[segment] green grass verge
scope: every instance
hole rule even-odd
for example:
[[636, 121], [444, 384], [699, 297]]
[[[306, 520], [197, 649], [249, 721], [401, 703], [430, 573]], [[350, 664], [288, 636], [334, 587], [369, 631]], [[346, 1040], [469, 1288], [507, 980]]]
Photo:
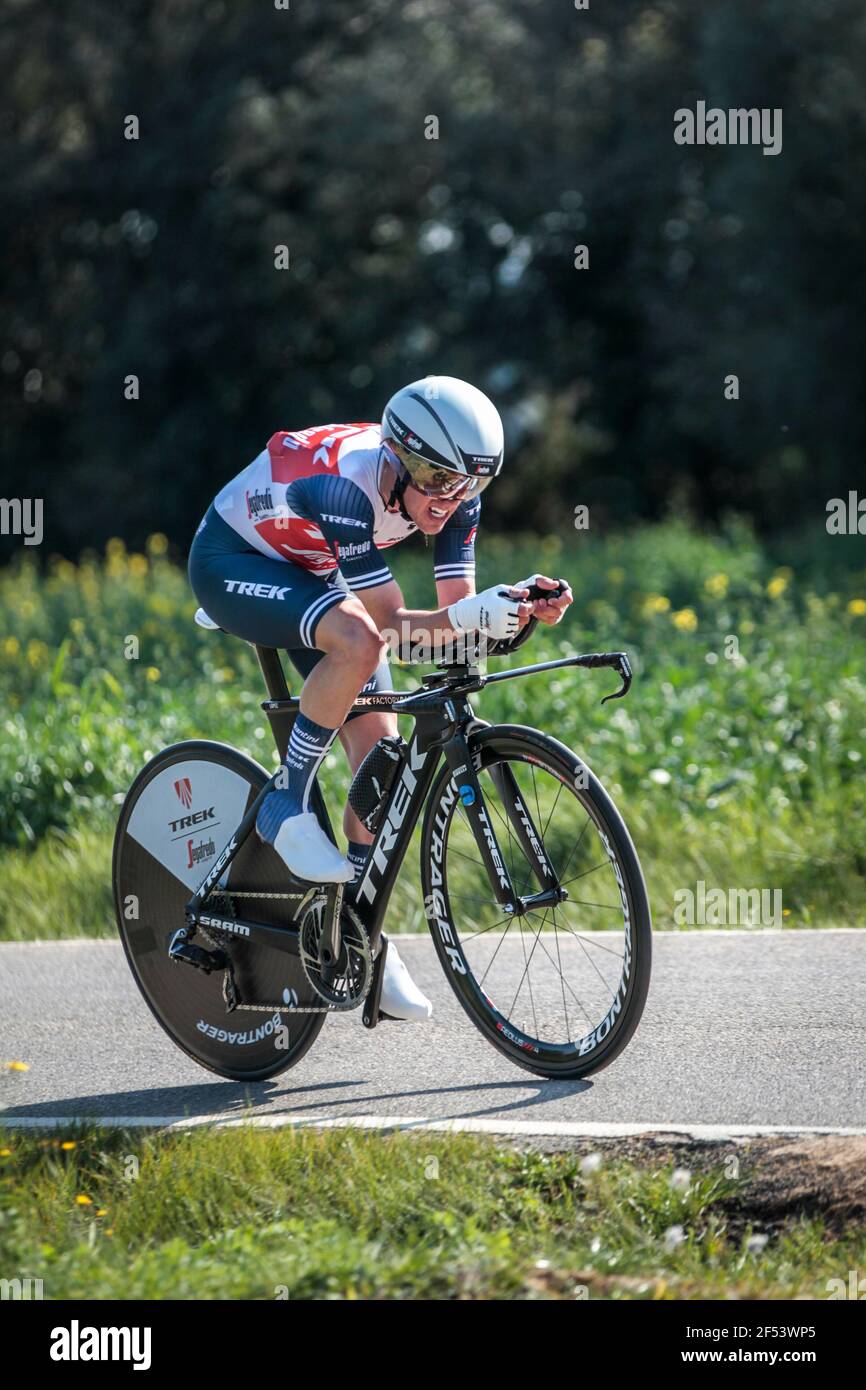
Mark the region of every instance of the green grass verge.
[[[675, 926], [676, 892], [697, 887], [780, 890], [787, 926], [862, 925], [866, 863], [866, 796], [862, 764], [866, 745], [866, 684], [862, 658], [866, 621], [866, 575], [846, 561], [831, 572], [810, 558], [808, 567], [774, 569], [774, 561], [741, 526], [707, 536], [676, 520], [607, 539], [483, 537], [478, 585], [539, 568], [571, 579], [576, 605], [556, 632], [539, 631], [517, 660], [543, 660], [582, 650], [627, 647], [637, 674], [630, 697], [618, 706], [598, 702], [614, 686], [610, 673], [557, 672], [491, 687], [476, 699], [477, 712], [490, 721], [516, 721], [547, 729], [588, 760], [619, 804], [642, 858], [657, 926]], [[110, 839], [119, 801], [143, 762], [165, 744], [196, 736], [226, 740], [272, 768], [275, 750], [261, 707], [261, 679], [249, 647], [234, 639], [193, 627], [194, 602], [185, 575], [155, 536], [147, 555], [127, 555], [120, 542], [111, 542], [107, 556], [53, 562], [41, 571], [29, 556], [0, 573], [0, 597], [7, 635], [0, 640], [0, 698], [4, 711], [0, 756], [0, 936], [11, 938], [110, 933]], [[408, 545], [394, 565], [409, 602], [422, 607], [434, 602], [429, 552]], [[393, 931], [423, 927], [415, 855], [410, 853], [388, 924]], [[330, 756], [321, 776], [336, 823], [347, 792], [347, 768], [341, 749]], [[395, 665], [395, 686], [410, 688], [421, 671]], [[848, 555], [849, 546], [827, 539], [819, 557]]]
[[0, 1272], [4, 1278], [40, 1278], [46, 1298], [488, 1298], [492, 1297], [749, 1298], [827, 1297], [826, 1280], [866, 1263], [864, 1232], [831, 1240], [818, 1220], [789, 1220], [762, 1245], [747, 1227], [730, 1228], [719, 1205], [737, 1189], [721, 1166], [675, 1179], [672, 1163], [604, 1160], [596, 1172], [583, 1173], [577, 1154], [518, 1153], [473, 1136], [239, 1129], [162, 1134], [81, 1128], [44, 1137], [8, 1131], [0, 1137]]

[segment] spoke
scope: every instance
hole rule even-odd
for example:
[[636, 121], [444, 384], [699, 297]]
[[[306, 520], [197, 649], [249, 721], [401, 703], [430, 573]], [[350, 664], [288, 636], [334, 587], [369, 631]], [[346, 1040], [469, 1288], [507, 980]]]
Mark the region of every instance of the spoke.
[[587, 812], [586, 821], [575, 844], [569, 854], [568, 858], [562, 868], [560, 876], [560, 882], [567, 869], [570, 861], [573, 855], [578, 848], [591, 818]]
[[553, 806], [543, 829], [542, 834], [542, 843], [545, 836], [549, 825], [555, 812], [557, 804], [563, 788], [564, 784], [560, 782], [557, 791]]
[[[611, 952], [611, 948], [598, 941], [596, 933], [587, 934], [584, 938], [579, 931], [569, 925], [560, 925], [559, 930], [568, 930], [571, 934], [585, 943], [594, 945], [597, 949]], [[558, 910], [563, 911], [567, 907], [578, 905], [575, 901], [569, 900], [566, 904], [560, 903], [553, 908], [554, 911]], [[537, 907], [529, 909], [530, 913], [548, 910]], [[617, 955], [621, 952], [612, 952]], [[607, 905], [596, 905], [605, 907]], [[593, 907], [593, 904], [586, 904]]]
[[[526, 962], [523, 974], [519, 983], [512, 1005], [512, 1011], [515, 1004], [530, 964], [536, 947], [538, 943], [538, 938], [540, 935], [543, 924], [542, 922], [542, 927], [539, 927], [539, 932], [536, 934], [535, 943], [530, 953], [529, 960]], [[511, 1010], [507, 1016], [510, 1021], [511, 1015]], [[521, 930], [521, 940], [523, 940], [522, 929]], [[530, 989], [530, 997], [531, 995], [531, 987]]]
[[[501, 937], [499, 944], [494, 952], [481, 980], [479, 982], [479, 987], [483, 987], [485, 981], [489, 972], [493, 965], [500, 949], [506, 938], [508, 927]], [[480, 932], [475, 935], [480, 935]]]
[[479, 899], [465, 894], [459, 893], [449, 890], [449, 899], [456, 898], [466, 901], [476, 903], [486, 907], [497, 905], [493, 899]]
[[563, 887], [570, 883], [577, 881], [582, 878], [587, 876], [592, 873], [596, 872], [601, 868], [608, 867], [609, 861], [603, 861], [589, 869], [585, 870], [564, 881], [560, 880], [560, 886]]
[[567, 900], [569, 906], [593, 907], [622, 914], [622, 909], [621, 904], [609, 904], [599, 903], [587, 900], [580, 900], [569, 897]]
[[[592, 1016], [583, 1004], [565, 977], [561, 975], [561, 980], [563, 984], [569, 991], [582, 1011], [583, 1011], [590, 1023], [593, 1021]], [[542, 949], [548, 957], [552, 964], [554, 964], [553, 960], [546, 948], [542, 938], [540, 942]]]
[[472, 863], [477, 869], [481, 863], [479, 859], [467, 854], [453, 846], [449, 845], [451, 852], [456, 854]]
[[[565, 981], [562, 969], [561, 957], [559, 948], [558, 931], [555, 931], [555, 937], [557, 953], [557, 957], [562, 993], [563, 1006], [566, 1024], [567, 1041], [571, 1042], [571, 1032], [565, 994]], [[556, 923], [554, 918], [554, 925], [556, 928]]]
[[466, 936], [459, 934], [460, 943], [464, 945], [491, 931], [500, 927], [506, 920], [508, 924], [505, 929], [506, 932], [515, 919], [513, 916], [504, 916], [488, 926], [480, 929]]
[[[606, 990], [610, 990], [610, 985], [601, 972], [595, 962], [586, 949], [586, 946], [582, 938], [576, 933], [571, 933], [580, 944], [586, 958], [595, 970], [603, 984]], [[615, 989], [611, 995], [611, 1000], [615, 995]]]

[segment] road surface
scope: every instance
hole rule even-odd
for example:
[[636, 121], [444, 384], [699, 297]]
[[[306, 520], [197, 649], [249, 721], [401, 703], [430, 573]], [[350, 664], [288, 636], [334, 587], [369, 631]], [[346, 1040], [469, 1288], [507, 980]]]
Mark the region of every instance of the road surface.
[[356, 1014], [331, 1017], [299, 1066], [267, 1083], [239, 1085], [198, 1068], [162, 1032], [136, 989], [119, 944], [109, 940], [0, 944], [0, 1063], [25, 1062], [27, 1071], [0, 1070], [0, 1118], [33, 1126], [79, 1116], [142, 1123], [254, 1116], [264, 1123], [320, 1122], [454, 1126], [506, 1133], [616, 1134], [674, 1129], [702, 1135], [825, 1129], [866, 1134], [866, 1038], [864, 1034], [866, 932], [842, 929], [813, 931], [704, 931], [656, 935], [653, 978], [644, 1018], [632, 1043], [611, 1066], [583, 1082], [548, 1082], [515, 1068], [476, 1033], [445, 982], [428, 937], [399, 937], [400, 952], [436, 1010], [427, 1024], [384, 1023], [370, 1034]]

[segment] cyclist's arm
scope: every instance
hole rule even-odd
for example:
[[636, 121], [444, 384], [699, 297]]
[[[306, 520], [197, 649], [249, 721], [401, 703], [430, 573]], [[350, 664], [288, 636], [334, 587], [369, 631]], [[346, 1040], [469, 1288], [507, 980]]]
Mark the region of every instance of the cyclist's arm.
[[[414, 632], [418, 639], [448, 640], [454, 633], [444, 603], [435, 612], [407, 609], [403, 595], [384, 558], [372, 539], [374, 519], [372, 504], [364, 492], [351, 480], [331, 475], [317, 475], [296, 480], [287, 488], [287, 502], [296, 514], [307, 517], [315, 531], [321, 533], [338, 562], [340, 570], [351, 592], [361, 601], [376, 623], [378, 630], [395, 644], [410, 644]], [[467, 596], [465, 588], [457, 597]]]
[[440, 608], [434, 611], [410, 609], [406, 607], [404, 597], [398, 583], [392, 579], [387, 583], [357, 591], [357, 595], [373, 619], [380, 633], [387, 637], [391, 634], [397, 634], [391, 641], [407, 646], [424, 638], [439, 641], [447, 640], [456, 634], [448, 619], [447, 605], [475, 590], [463, 588], [444, 604], [439, 594]]
[[474, 576], [467, 576], [463, 578], [437, 580], [436, 585], [437, 601], [440, 607], [444, 609], [455, 602], [476, 592]]
[[463, 502], [436, 537], [434, 555], [434, 575], [439, 606], [445, 608], [463, 598], [476, 593], [475, 580], [475, 543], [481, 508], [480, 497]]

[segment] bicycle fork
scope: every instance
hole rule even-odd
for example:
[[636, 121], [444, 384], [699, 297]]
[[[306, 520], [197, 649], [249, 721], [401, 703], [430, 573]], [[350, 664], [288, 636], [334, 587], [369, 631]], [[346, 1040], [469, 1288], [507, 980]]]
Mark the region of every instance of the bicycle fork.
[[475, 769], [468, 741], [462, 733], [457, 733], [446, 746], [444, 752], [497, 901], [508, 916], [522, 916], [530, 910], [555, 906], [569, 897], [566, 889], [562, 888], [544, 847], [542, 834], [536, 826], [511, 769], [507, 763], [491, 766], [489, 773], [501, 799], [507, 819], [540, 886], [540, 892], [523, 896], [517, 894], [500, 848]]

